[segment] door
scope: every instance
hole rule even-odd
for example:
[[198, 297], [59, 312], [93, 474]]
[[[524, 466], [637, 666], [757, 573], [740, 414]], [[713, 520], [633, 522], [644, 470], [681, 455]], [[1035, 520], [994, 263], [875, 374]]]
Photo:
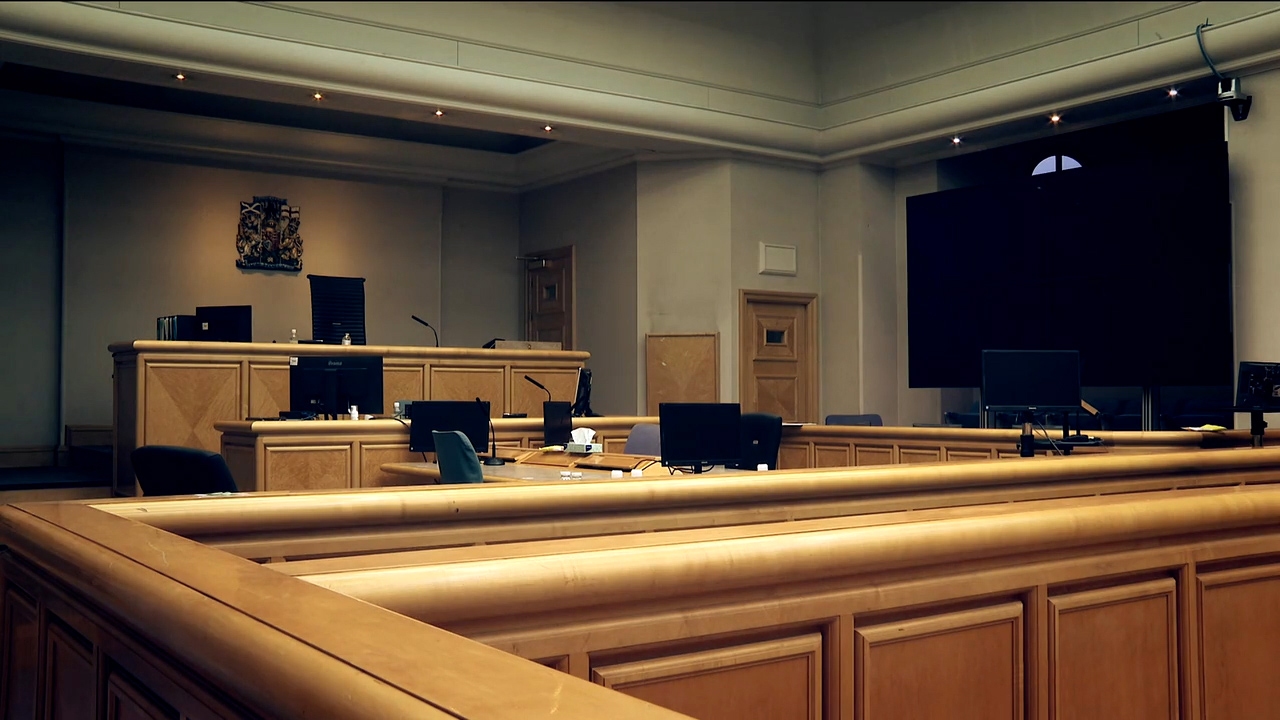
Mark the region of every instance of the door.
[[739, 340], [740, 374], [740, 401], [743, 412], [762, 412], [780, 415], [787, 422], [816, 422], [818, 409], [817, 344], [817, 312], [815, 295], [805, 294], [743, 290], [741, 294]]
[[559, 342], [564, 350], [574, 350], [574, 332], [575, 316], [573, 262], [573, 246], [552, 250], [526, 254], [526, 302], [527, 318], [525, 339], [529, 341]]

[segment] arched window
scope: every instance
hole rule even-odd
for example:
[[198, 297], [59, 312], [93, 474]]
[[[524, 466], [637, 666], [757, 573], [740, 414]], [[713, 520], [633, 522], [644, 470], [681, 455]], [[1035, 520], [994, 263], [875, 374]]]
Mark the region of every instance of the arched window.
[[1036, 165], [1032, 172], [1032, 176], [1063, 170], [1075, 169], [1082, 167], [1081, 163], [1069, 156], [1061, 155], [1055, 155], [1044, 158]]

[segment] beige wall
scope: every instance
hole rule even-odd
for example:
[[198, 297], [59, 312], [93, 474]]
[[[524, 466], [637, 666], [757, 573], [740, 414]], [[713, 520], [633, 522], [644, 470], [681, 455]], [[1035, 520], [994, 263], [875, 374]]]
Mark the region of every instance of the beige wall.
[[603, 414], [628, 414], [635, 411], [637, 368], [633, 342], [636, 334], [637, 176], [636, 165], [628, 165], [526, 193], [520, 197], [520, 246], [522, 253], [573, 246], [575, 251], [576, 348], [592, 353], [588, 366], [593, 370], [593, 410]]
[[[192, 312], [197, 305], [252, 304], [255, 341], [287, 340], [293, 327], [302, 339], [311, 337], [308, 273], [366, 277], [366, 332], [370, 343], [423, 344], [423, 329], [408, 317], [412, 313], [431, 318], [440, 316], [440, 187], [352, 182], [145, 160], [119, 154], [69, 149], [66, 160], [64, 377], [66, 423], [110, 423], [112, 361], [105, 347], [112, 341], [154, 337], [156, 316]], [[281, 196], [301, 208], [301, 233], [304, 240], [303, 272], [296, 274], [238, 270], [234, 243], [240, 202], [256, 194]]]
[[[518, 195], [446, 187], [443, 191], [443, 221], [441, 249], [441, 314], [438, 326], [442, 345], [460, 347], [480, 347], [493, 338], [520, 339], [524, 333], [519, 313], [523, 280], [521, 263], [515, 258], [519, 253], [519, 199]], [[430, 343], [430, 331], [423, 328], [424, 335], [418, 344]], [[434, 324], [434, 319], [423, 317]]]
[[0, 136], [0, 245], [0, 267], [5, 269], [5, 282], [0, 287], [0, 326], [4, 326], [0, 357], [0, 387], [4, 388], [5, 413], [0, 414], [0, 447], [54, 447], [61, 441], [58, 415], [61, 264], [61, 147], [55, 142], [19, 136]]

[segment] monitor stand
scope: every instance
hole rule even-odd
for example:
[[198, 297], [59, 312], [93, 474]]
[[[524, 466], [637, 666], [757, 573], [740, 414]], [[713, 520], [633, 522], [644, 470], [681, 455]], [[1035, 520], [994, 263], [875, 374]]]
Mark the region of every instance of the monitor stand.
[[1020, 456], [1025, 458], [1034, 457], [1035, 451], [1035, 445], [1033, 431], [1033, 424], [1034, 416], [1030, 410], [1024, 410], [1019, 412], [1019, 422], [1021, 423], [1020, 450]]
[[1267, 425], [1263, 418], [1263, 411], [1260, 409], [1252, 409], [1249, 411], [1250, 417], [1250, 432], [1253, 448], [1262, 448], [1263, 444], [1265, 429]]

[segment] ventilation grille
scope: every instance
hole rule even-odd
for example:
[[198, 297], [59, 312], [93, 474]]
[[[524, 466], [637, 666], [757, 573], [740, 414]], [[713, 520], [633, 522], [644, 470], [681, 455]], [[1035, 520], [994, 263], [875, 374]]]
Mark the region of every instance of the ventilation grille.
[[307, 276], [310, 283], [313, 330], [312, 339], [328, 344], [339, 344], [345, 334], [350, 334], [352, 345], [366, 345], [365, 316], [364, 278], [332, 277], [311, 274]]

